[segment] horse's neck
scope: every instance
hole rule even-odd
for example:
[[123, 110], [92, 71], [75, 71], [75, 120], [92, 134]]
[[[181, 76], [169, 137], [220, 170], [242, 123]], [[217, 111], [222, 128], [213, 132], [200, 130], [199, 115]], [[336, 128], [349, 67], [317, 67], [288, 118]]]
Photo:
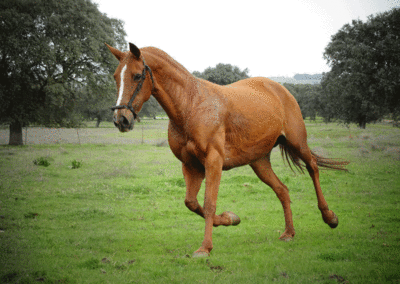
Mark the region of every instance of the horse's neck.
[[196, 85], [197, 81], [195, 77], [193, 76], [185, 69], [170, 58], [163, 56], [169, 56], [162, 53], [162, 56], [149, 53], [145, 55], [146, 62], [152, 70], [156, 85], [156, 89], [153, 95], [166, 112], [170, 119], [177, 125], [178, 125], [185, 121], [187, 117], [190, 113], [193, 106], [193, 98], [197, 95]]

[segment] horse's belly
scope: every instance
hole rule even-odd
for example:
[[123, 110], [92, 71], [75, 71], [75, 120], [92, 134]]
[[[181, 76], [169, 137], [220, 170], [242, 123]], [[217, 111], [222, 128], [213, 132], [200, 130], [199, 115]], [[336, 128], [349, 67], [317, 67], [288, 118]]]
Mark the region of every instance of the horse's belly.
[[264, 113], [263, 119], [257, 121], [256, 119], [251, 120], [247, 123], [244, 123], [247, 127], [228, 132], [225, 141], [225, 150], [224, 169], [227, 169], [249, 164], [259, 159], [264, 157], [269, 153], [270, 153], [276, 143], [279, 136], [283, 135], [282, 122], [278, 116], [269, 116]]
[[255, 145], [244, 147], [231, 147], [230, 145], [226, 145], [225, 150], [225, 155], [223, 167], [224, 170], [228, 170], [232, 168], [238, 167], [250, 164], [255, 161], [265, 156], [270, 153], [274, 146], [277, 139], [273, 140], [267, 140], [261, 141]]

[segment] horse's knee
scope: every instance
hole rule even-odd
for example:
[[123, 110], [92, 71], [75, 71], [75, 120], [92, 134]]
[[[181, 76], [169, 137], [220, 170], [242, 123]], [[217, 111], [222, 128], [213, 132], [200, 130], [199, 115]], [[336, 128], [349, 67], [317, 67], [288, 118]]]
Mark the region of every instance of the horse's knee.
[[197, 210], [199, 205], [197, 201], [198, 200], [193, 200], [185, 199], [185, 204], [188, 209], [192, 211], [196, 211], [196, 208]]

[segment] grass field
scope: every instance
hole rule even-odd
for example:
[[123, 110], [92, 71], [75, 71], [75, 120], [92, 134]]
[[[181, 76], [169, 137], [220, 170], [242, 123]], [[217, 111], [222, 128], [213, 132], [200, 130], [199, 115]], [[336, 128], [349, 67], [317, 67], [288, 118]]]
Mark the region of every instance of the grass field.
[[[52, 144], [16, 147], [0, 146], [0, 283], [271, 283], [400, 283], [400, 129], [378, 124], [368, 125], [365, 131], [352, 126], [348, 128], [334, 124], [307, 123], [310, 148], [324, 156], [345, 158], [351, 161], [348, 172], [325, 171], [321, 173], [321, 183], [328, 205], [339, 216], [339, 226], [333, 230], [322, 221], [311, 180], [308, 175], [295, 174], [284, 164], [279, 152], [274, 150], [272, 161], [275, 172], [290, 190], [296, 236], [290, 243], [277, 240], [284, 228], [283, 208], [272, 190], [259, 181], [249, 166], [224, 172], [218, 200], [218, 214], [229, 209], [240, 216], [242, 221], [238, 227], [215, 227], [213, 237], [214, 247], [210, 257], [205, 259], [194, 259], [189, 256], [201, 245], [204, 231], [204, 220], [188, 210], [184, 205], [185, 187], [180, 165], [165, 142], [166, 135], [165, 120], [143, 129], [144, 134], [154, 138], [141, 145], [141, 127], [123, 137], [116, 129], [99, 134], [90, 143], [68, 144], [59, 141]], [[203, 200], [204, 184], [198, 199]], [[111, 142], [119, 139], [125, 141], [117, 144]]]

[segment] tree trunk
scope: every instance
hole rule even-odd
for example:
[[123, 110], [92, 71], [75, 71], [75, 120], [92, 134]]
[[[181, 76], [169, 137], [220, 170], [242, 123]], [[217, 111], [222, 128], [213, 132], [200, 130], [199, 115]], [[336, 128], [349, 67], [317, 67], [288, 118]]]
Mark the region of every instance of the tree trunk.
[[366, 127], [366, 120], [360, 120], [359, 122], [359, 126], [361, 129], [365, 129]]
[[9, 145], [23, 145], [22, 126], [22, 125], [19, 121], [15, 121], [10, 124], [10, 132], [9, 141]]
[[100, 116], [97, 117], [96, 128], [98, 128], [102, 120]]

